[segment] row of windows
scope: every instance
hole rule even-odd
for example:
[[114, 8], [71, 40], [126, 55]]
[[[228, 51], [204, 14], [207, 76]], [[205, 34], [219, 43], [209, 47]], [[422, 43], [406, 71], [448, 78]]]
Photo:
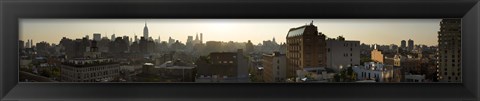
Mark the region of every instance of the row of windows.
[[355, 43], [344, 43], [345, 48], [346, 47], [350, 46], [357, 47], [357, 44]]
[[229, 63], [231, 63], [229, 64], [233, 63], [233, 61], [218, 61], [219, 64], [224, 63], [224, 64]]

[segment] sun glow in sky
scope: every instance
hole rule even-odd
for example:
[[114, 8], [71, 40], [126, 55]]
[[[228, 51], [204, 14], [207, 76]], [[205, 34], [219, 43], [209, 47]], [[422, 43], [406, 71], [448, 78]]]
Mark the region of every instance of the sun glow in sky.
[[415, 41], [415, 44], [437, 45], [437, 33], [440, 27], [439, 24], [442, 19], [20, 19], [20, 40], [33, 39], [35, 43], [42, 41], [58, 44], [62, 37], [66, 37], [72, 39], [81, 38], [87, 35], [92, 38], [92, 34], [97, 32], [102, 34], [102, 37], [106, 37], [110, 38], [113, 33], [117, 37], [126, 35], [132, 38], [136, 35], [139, 37], [143, 35], [143, 31], [145, 20], [149, 29], [149, 35], [154, 39], [161, 38], [161, 41], [167, 41], [169, 37], [184, 42], [187, 40], [187, 36], [194, 36], [198, 33], [203, 33], [203, 37], [204, 41], [225, 41], [246, 42], [250, 39], [255, 45], [265, 40], [271, 40], [275, 38], [277, 42], [285, 42], [286, 36], [290, 28], [302, 26], [309, 23], [313, 20], [319, 31], [332, 38], [342, 35], [348, 40], [358, 40], [362, 43], [371, 44], [395, 44], [399, 45], [401, 40], [406, 40], [411, 39]]

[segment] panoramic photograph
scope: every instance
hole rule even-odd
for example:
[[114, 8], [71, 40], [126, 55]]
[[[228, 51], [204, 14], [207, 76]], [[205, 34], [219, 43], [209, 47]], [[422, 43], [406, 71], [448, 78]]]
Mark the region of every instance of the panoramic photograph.
[[146, 82], [153, 83], [458, 83], [462, 83], [461, 26], [461, 19], [448, 18], [446, 19], [19, 19], [19, 82], [24, 83], [46, 82], [55, 83], [65, 82], [84, 83], [142, 83]]

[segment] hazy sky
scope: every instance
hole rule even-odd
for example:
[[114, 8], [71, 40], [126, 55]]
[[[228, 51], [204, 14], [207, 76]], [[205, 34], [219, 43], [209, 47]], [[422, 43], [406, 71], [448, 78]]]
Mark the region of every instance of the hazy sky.
[[81, 38], [88, 34], [90, 38], [93, 38], [93, 33], [97, 32], [102, 34], [102, 38], [107, 35], [109, 39], [114, 32], [117, 37], [126, 35], [132, 38], [135, 33], [138, 37], [143, 36], [143, 30], [145, 21], [147, 21], [147, 25], [149, 29], [149, 36], [156, 40], [160, 36], [162, 41], [166, 41], [171, 37], [182, 42], [186, 41], [188, 36], [192, 36], [195, 38], [196, 33], [203, 33], [204, 42], [212, 40], [219, 41], [230, 41], [245, 42], [250, 39], [255, 45], [265, 40], [271, 40], [274, 36], [277, 42], [285, 42], [286, 36], [290, 28], [298, 27], [309, 23], [313, 20], [319, 31], [333, 38], [342, 35], [348, 40], [358, 40], [362, 43], [371, 44], [395, 44], [399, 45], [401, 40], [406, 40], [410, 39], [414, 40], [415, 44], [437, 45], [437, 33], [440, 27], [439, 23], [442, 19], [20, 19], [20, 39], [25, 41], [32, 38], [35, 43], [42, 41], [58, 44], [62, 37], [67, 37], [72, 39]]

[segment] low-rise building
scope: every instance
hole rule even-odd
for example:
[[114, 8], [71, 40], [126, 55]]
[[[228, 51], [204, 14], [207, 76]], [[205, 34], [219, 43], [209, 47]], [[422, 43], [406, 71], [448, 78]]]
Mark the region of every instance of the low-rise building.
[[115, 62], [114, 61], [113, 59], [109, 58], [98, 58], [94, 59], [80, 58], [74, 58], [76, 59], [71, 59], [66, 61], [61, 64], [61, 81], [64, 82], [107, 82], [112, 81], [117, 77], [119, 76], [119, 63]]
[[368, 62], [364, 63], [364, 66], [355, 66], [352, 68], [353, 70], [357, 75], [357, 80], [374, 80], [378, 82], [384, 82], [384, 81], [392, 79], [394, 76], [394, 71], [393, 66], [380, 63], [372, 62]]
[[296, 73], [297, 75], [296, 82], [332, 82], [334, 79], [335, 72], [334, 74], [333, 71], [327, 71], [327, 69], [323, 67], [312, 67], [310, 68], [305, 68], [302, 70], [297, 70]]
[[[246, 56], [244, 56], [243, 51], [244, 50], [240, 49], [236, 52], [214, 52], [210, 53], [208, 57], [205, 57], [198, 59], [196, 63], [197, 67], [197, 78], [196, 82], [208, 81], [217, 82], [224, 81], [228, 82], [229, 80], [233, 80], [236, 82], [249, 82], [248, 67], [248, 60]], [[202, 79], [225, 79], [223, 80], [200, 80]]]

